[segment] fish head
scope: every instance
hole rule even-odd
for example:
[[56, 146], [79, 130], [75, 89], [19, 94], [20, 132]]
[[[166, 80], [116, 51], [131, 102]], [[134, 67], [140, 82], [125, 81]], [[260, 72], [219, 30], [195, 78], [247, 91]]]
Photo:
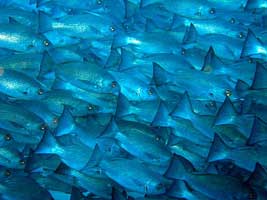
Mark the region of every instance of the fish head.
[[28, 47], [29, 52], [31, 50], [39, 52], [42, 52], [51, 48], [52, 44], [45, 36], [41, 35], [39, 35], [39, 36], [32, 40], [31, 44]]

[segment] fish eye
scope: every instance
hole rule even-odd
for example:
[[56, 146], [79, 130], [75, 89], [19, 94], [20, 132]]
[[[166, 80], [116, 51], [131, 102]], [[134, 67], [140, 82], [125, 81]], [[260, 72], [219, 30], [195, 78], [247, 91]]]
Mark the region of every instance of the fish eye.
[[235, 19], [233, 18], [231, 18], [230, 21], [233, 25], [235, 23]]
[[28, 93], [29, 92], [26, 91], [22, 92], [24, 95], [27, 95]]
[[149, 95], [153, 95], [153, 91], [152, 88], [149, 88], [148, 93]]
[[117, 86], [117, 82], [116, 81], [112, 81], [111, 85], [113, 89], [114, 88]]
[[94, 106], [90, 104], [89, 106], [88, 104], [88, 108], [87, 106], [88, 110], [94, 110]]
[[159, 183], [156, 187], [157, 190], [160, 190], [165, 187], [164, 186], [162, 183]]
[[5, 169], [4, 175], [7, 176], [7, 177], [11, 175], [11, 171], [7, 169], [6, 171]]
[[211, 8], [209, 11], [210, 14], [215, 14], [216, 11], [215, 8]]
[[233, 94], [232, 93], [230, 89], [226, 89], [225, 91], [225, 95], [228, 97], [229, 97]]
[[47, 125], [46, 124], [42, 124], [40, 127], [41, 132], [42, 131], [45, 131], [47, 129]]
[[113, 32], [115, 31], [115, 27], [114, 26], [110, 26], [110, 31]]
[[244, 37], [244, 33], [242, 32], [239, 33], [239, 38], [243, 38]]
[[58, 123], [58, 118], [56, 116], [53, 120], [53, 123], [56, 124]]
[[41, 95], [45, 92], [41, 89], [39, 89], [38, 92], [39, 95]]
[[97, 4], [100, 5], [104, 2], [101, 0], [97, 0]]
[[4, 138], [5, 138], [6, 141], [10, 141], [12, 138], [13, 137], [9, 134], [6, 134]]
[[249, 63], [253, 63], [253, 61], [250, 57], [248, 61]]
[[185, 49], [182, 49], [181, 52], [182, 55], [185, 55], [186, 51], [185, 53]]
[[47, 46], [49, 45], [49, 42], [46, 40], [44, 40], [43, 43], [46, 47]]
[[25, 165], [25, 160], [21, 160], [19, 161], [21, 165]]

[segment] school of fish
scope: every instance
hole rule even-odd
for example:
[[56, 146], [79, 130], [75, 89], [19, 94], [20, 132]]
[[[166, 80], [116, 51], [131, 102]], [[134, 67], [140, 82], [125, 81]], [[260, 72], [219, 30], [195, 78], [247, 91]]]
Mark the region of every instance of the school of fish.
[[213, 200], [267, 200], [267, 0], [0, 0], [0, 200]]

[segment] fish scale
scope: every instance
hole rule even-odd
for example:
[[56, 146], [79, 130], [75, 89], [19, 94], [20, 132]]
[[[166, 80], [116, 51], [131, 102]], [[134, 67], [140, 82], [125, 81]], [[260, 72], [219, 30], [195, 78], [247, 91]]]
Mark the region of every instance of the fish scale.
[[0, 0], [0, 200], [83, 200], [87, 199], [120, 200], [168, 200], [184, 199], [189, 200], [243, 200], [248, 199], [265, 200], [267, 195], [267, 63], [266, 29], [267, 4], [265, 0], [78, 0]]

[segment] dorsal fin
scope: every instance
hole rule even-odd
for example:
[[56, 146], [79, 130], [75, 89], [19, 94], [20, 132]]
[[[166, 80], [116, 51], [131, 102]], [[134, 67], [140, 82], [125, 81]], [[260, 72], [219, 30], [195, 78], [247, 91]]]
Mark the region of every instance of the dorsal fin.
[[260, 142], [266, 142], [267, 140], [267, 123], [261, 120], [260, 118], [256, 117], [254, 119], [253, 126], [251, 131], [250, 136], [247, 143], [249, 144], [247, 145], [252, 145], [256, 144]]
[[257, 62], [256, 67], [256, 73], [255, 71], [254, 79], [252, 84], [251, 89], [267, 89], [267, 70], [261, 63]]
[[183, 95], [181, 99], [171, 113], [171, 116], [176, 117], [178, 117], [186, 119], [192, 119], [192, 118], [194, 114], [191, 101], [187, 91], [183, 94]]
[[160, 103], [158, 107], [157, 113], [156, 113], [154, 118], [151, 124], [153, 125], [151, 126], [159, 126], [166, 127], [170, 126], [169, 121], [170, 115], [169, 117], [169, 112], [167, 108], [167, 107], [163, 101], [160, 101]]
[[110, 137], [108, 136], [113, 137], [118, 131], [119, 133], [119, 129], [117, 124], [113, 116], [112, 116], [108, 124], [98, 137], [102, 137], [102, 136], [106, 137], [106, 136]]
[[115, 116], [116, 118], [120, 118], [124, 116], [132, 114], [131, 112], [131, 108], [132, 106], [130, 102], [129, 101], [126, 96], [121, 93], [119, 93], [117, 100], [117, 106]]
[[205, 72], [209, 72], [216, 71], [216, 69], [223, 67], [224, 67], [224, 64], [223, 63], [215, 53], [213, 47], [211, 46], [208, 51], [205, 57], [203, 66], [201, 70], [201, 71]]
[[146, 19], [146, 27], [145, 25], [146, 32], [152, 32], [158, 29], [158, 28], [154, 22], [152, 22], [154, 21], [150, 19]]
[[58, 125], [56, 129], [55, 130], [55, 134], [56, 136], [60, 136], [64, 135], [69, 134], [75, 129], [75, 121], [70, 111], [70, 109], [69, 107], [65, 105], [63, 111], [63, 112], [59, 118], [58, 123]]
[[252, 57], [256, 55], [262, 54], [266, 55], [267, 54], [267, 50], [266, 49], [262, 43], [249, 28], [248, 31], [247, 36], [243, 45], [242, 51], [241, 54], [241, 58], [252, 56]]
[[238, 91], [244, 91], [249, 90], [250, 86], [245, 82], [239, 79], [236, 84], [235, 89]]
[[183, 43], [186, 44], [195, 43], [197, 40], [198, 34], [196, 29], [194, 25], [191, 23], [189, 27], [186, 31], [183, 39]]
[[208, 157], [208, 161], [210, 162], [222, 160], [226, 158], [227, 158], [227, 154], [229, 153], [230, 147], [228, 147], [225, 143], [220, 137], [219, 135], [215, 134], [214, 137], [213, 143], [210, 149]]
[[119, 70], [122, 71], [124, 70], [132, 67], [132, 63], [133, 63], [135, 59], [135, 55], [130, 51], [124, 48], [121, 48], [121, 61], [119, 66]]
[[161, 85], [169, 83], [169, 73], [162, 67], [158, 64], [154, 62], [153, 63], [153, 83], [155, 83], [157, 85]]
[[226, 97], [222, 105], [216, 115], [215, 120], [215, 125], [229, 124], [233, 119], [233, 117], [237, 116], [237, 112], [234, 106], [229, 97]]

